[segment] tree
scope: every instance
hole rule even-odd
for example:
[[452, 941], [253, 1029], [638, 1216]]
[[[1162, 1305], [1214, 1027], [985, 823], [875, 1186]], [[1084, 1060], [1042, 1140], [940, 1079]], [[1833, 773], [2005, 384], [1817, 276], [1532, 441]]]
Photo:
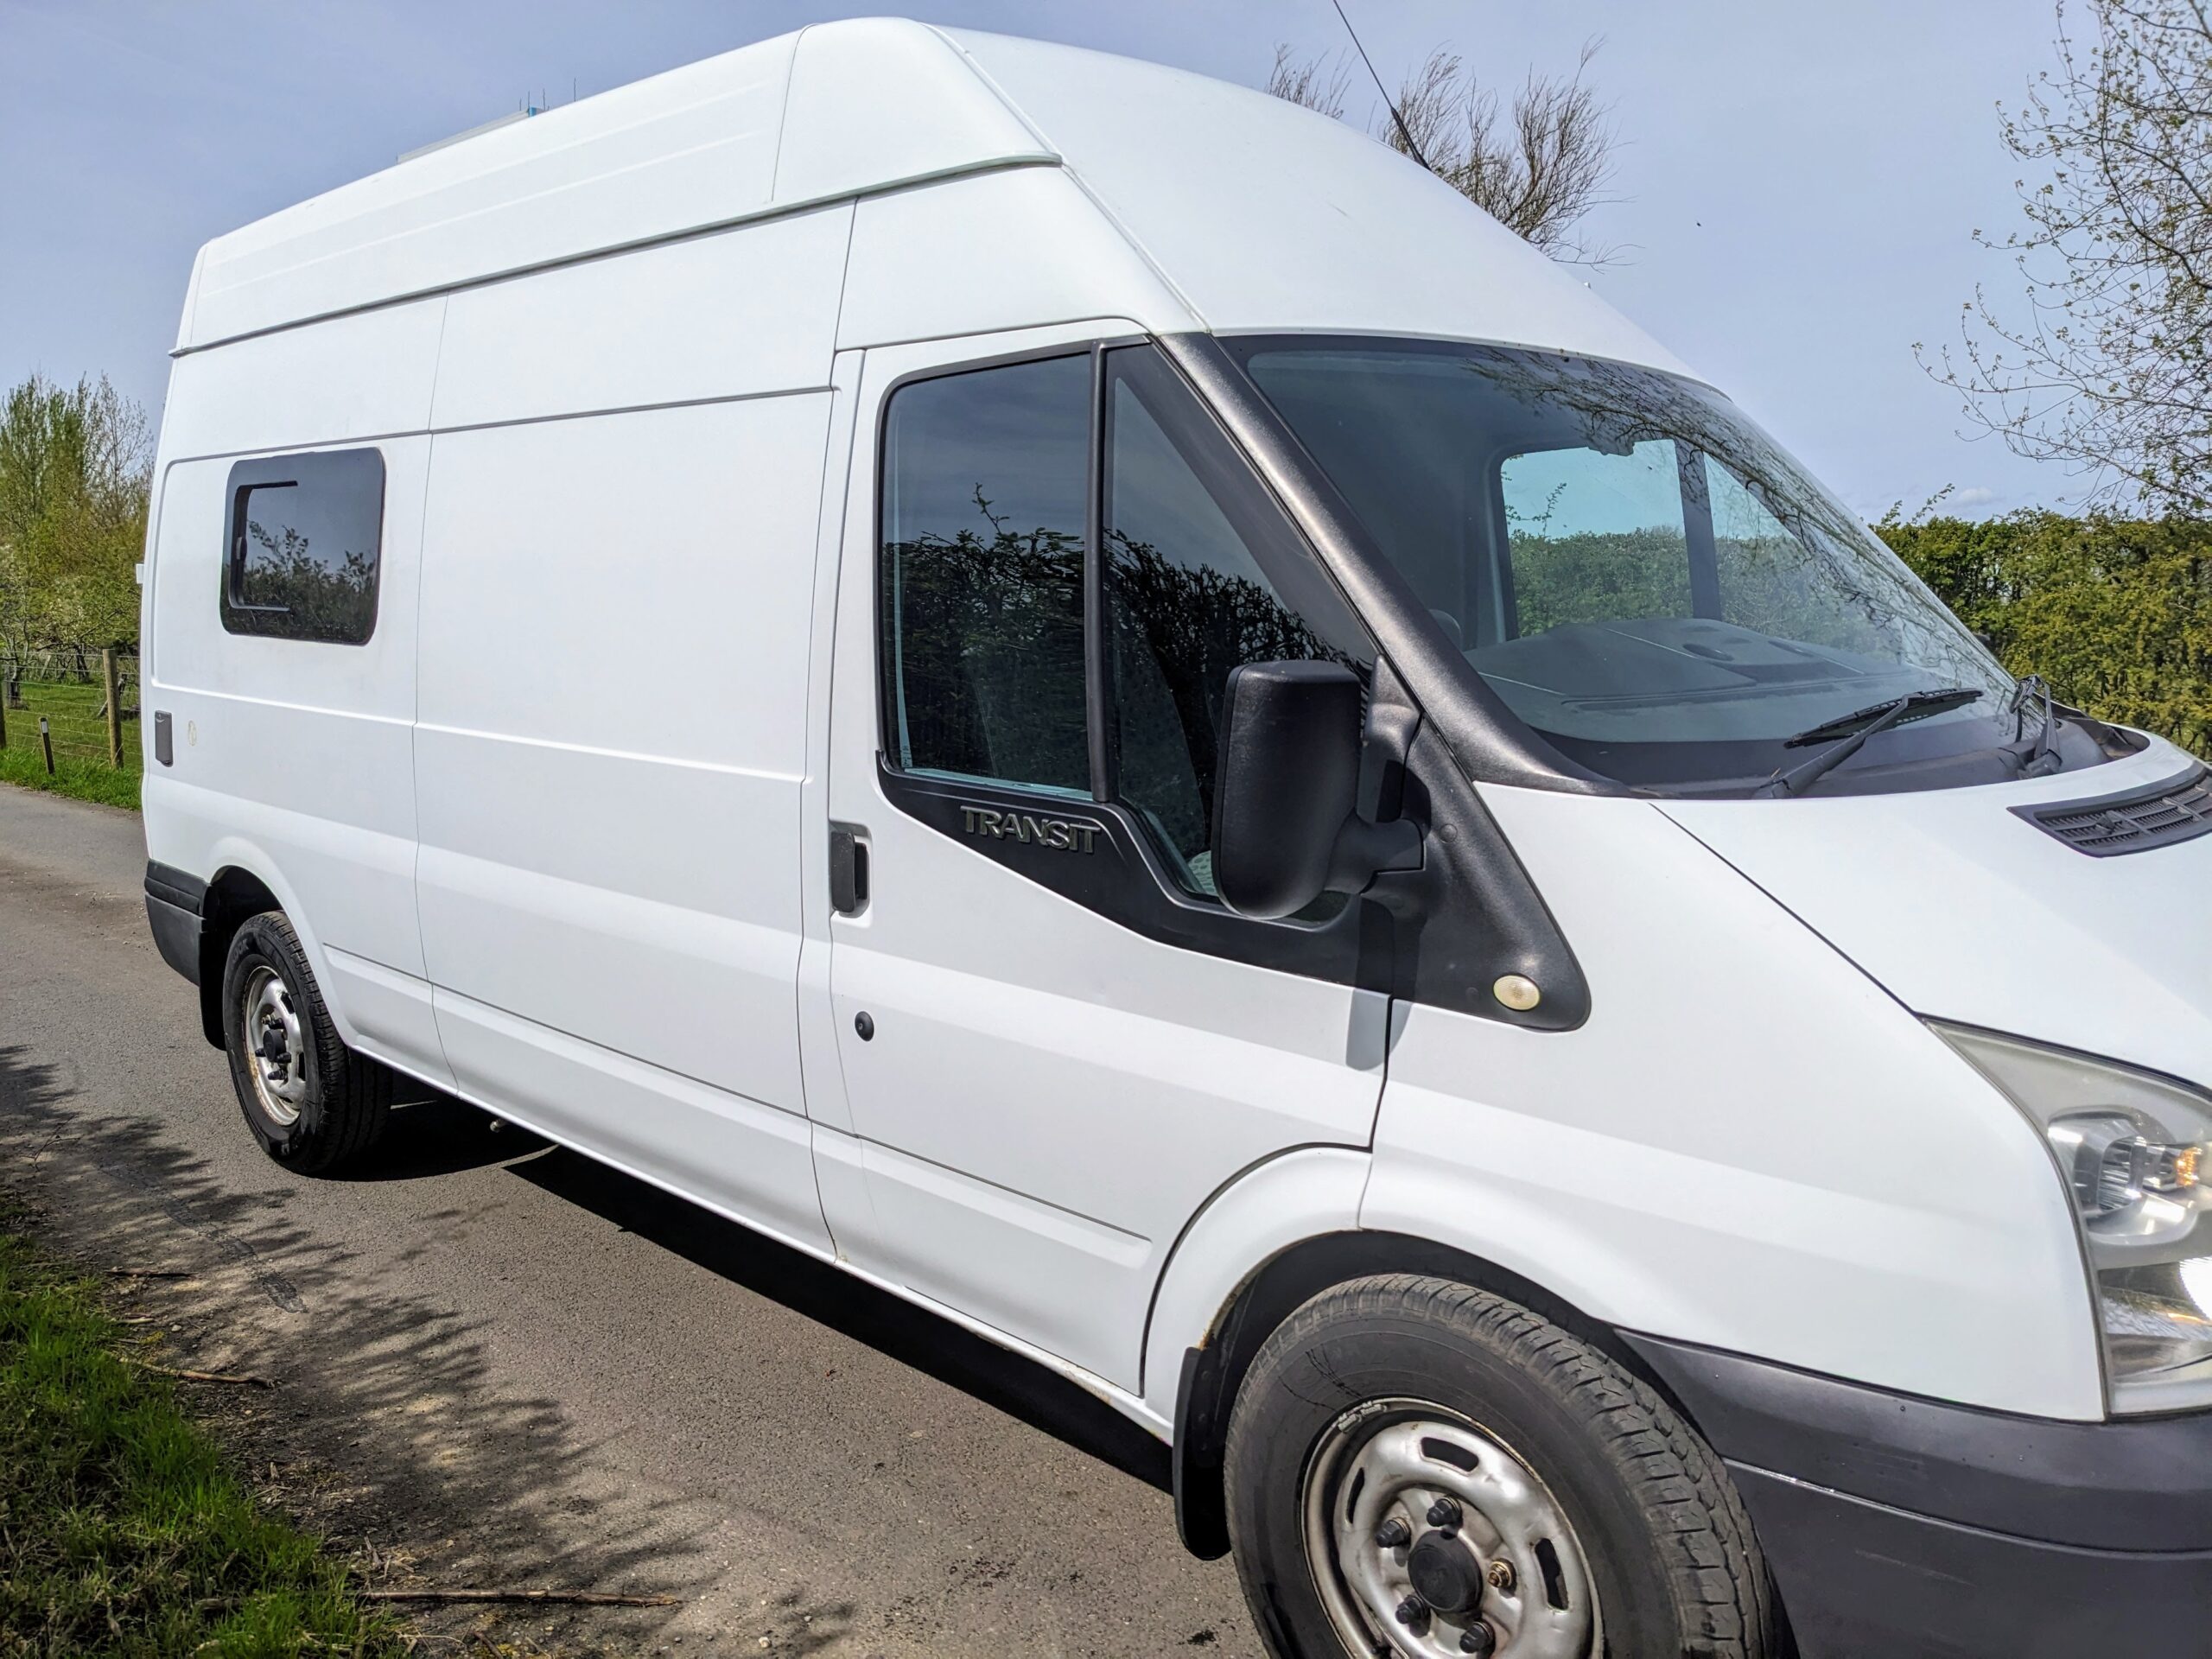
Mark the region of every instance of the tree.
[[[1375, 135], [1400, 152], [1414, 156], [1476, 205], [1547, 253], [1573, 263], [1604, 264], [1613, 251], [1580, 241], [1576, 230], [1589, 211], [1606, 201], [1616, 141], [1610, 105], [1583, 78], [1601, 42], [1586, 43], [1571, 75], [1541, 75], [1531, 69], [1508, 108], [1447, 48], [1437, 47], [1405, 78], [1392, 112], [1382, 111], [1371, 126]], [[1344, 118], [1351, 66], [1338, 59], [1300, 58], [1281, 43], [1266, 89], [1273, 95], [1333, 118]]]
[[139, 603], [134, 568], [143, 554], [150, 471], [150, 439], [143, 412], [103, 378], [65, 389], [37, 374], [10, 391], [0, 410], [0, 651], [12, 657], [31, 648], [58, 647], [86, 652], [136, 641]]
[[1976, 232], [1979, 242], [2010, 252], [2025, 290], [2024, 313], [2008, 316], [1980, 289], [1966, 307], [1961, 344], [1927, 365], [1938, 380], [1962, 393], [1966, 415], [2024, 456], [2066, 461], [2089, 477], [2088, 499], [2200, 516], [2212, 510], [2212, 14], [2204, 0], [2087, 0], [2092, 39], [2078, 39], [2059, 6], [2056, 70], [2044, 72], [2017, 112], [1999, 111], [2002, 142], [2024, 170], [2017, 185], [2028, 226], [1999, 240]]

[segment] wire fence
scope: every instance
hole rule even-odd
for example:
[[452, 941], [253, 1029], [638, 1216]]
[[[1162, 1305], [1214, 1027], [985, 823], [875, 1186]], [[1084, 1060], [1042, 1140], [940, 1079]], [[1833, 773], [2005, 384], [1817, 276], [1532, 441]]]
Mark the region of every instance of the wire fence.
[[139, 731], [139, 663], [136, 652], [41, 651], [0, 656], [0, 748], [51, 773], [73, 764], [136, 773], [143, 766]]

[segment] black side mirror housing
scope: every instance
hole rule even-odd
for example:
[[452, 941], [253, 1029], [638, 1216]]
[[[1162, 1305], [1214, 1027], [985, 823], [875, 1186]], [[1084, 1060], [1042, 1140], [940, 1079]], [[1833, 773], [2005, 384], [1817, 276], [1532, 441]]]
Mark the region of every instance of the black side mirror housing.
[[1211, 845], [1213, 884], [1224, 902], [1238, 915], [1269, 920], [1294, 915], [1327, 892], [1359, 893], [1382, 871], [1420, 868], [1421, 836], [1411, 822], [1376, 824], [1360, 817], [1357, 810], [1363, 737], [1362, 685], [1355, 673], [1338, 663], [1318, 661], [1274, 661], [1239, 665], [1228, 677], [1217, 761]]

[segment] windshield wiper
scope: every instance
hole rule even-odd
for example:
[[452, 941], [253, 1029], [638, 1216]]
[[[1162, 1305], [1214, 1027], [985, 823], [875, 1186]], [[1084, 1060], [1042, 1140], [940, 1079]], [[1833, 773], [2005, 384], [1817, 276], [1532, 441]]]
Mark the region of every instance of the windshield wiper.
[[1978, 688], [1954, 687], [1918, 690], [1817, 725], [1785, 740], [1784, 747], [1796, 747], [1831, 739], [1841, 739], [1786, 773], [1779, 771], [1755, 792], [1761, 797], [1796, 796], [1858, 751], [1871, 736], [1896, 725], [1946, 712], [1979, 700], [1984, 694]]
[[2022, 766], [2022, 776], [2041, 776], [2061, 768], [2063, 762], [2055, 745], [2056, 717], [2054, 698], [2048, 682], [2039, 674], [2030, 674], [2018, 681], [2013, 700], [2017, 741], [2027, 697], [2032, 692], [2040, 696], [2042, 723], [2031, 754]]

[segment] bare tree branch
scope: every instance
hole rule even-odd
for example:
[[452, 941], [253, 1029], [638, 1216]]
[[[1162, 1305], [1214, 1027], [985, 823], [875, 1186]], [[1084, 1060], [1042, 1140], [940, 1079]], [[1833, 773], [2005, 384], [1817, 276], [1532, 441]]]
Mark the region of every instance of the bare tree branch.
[[2023, 292], [2018, 308], [2001, 311], [1980, 288], [1966, 307], [1961, 341], [1922, 359], [1933, 376], [1961, 393], [1966, 416], [2024, 456], [2064, 461], [2088, 477], [2090, 501], [2193, 514], [2212, 511], [2212, 14], [2203, 0], [2088, 0], [2088, 39], [2071, 31], [2063, 3], [2057, 10], [2057, 67], [2039, 76], [2019, 110], [2000, 112], [2000, 137], [2024, 173], [2016, 184], [2028, 226], [1999, 239], [1976, 232], [1978, 241], [2009, 254]]
[[1334, 118], [1343, 118], [1351, 67], [1339, 57], [1299, 60], [1289, 43], [1277, 43], [1274, 64], [1266, 89], [1268, 94]]
[[[1602, 42], [1593, 40], [1585, 45], [1573, 73], [1563, 77], [1530, 72], [1506, 108], [1453, 52], [1440, 45], [1410, 71], [1401, 84], [1395, 120], [1386, 111], [1370, 125], [1374, 135], [1402, 154], [1414, 155], [1472, 202], [1543, 251], [1570, 264], [1604, 264], [1617, 251], [1584, 242], [1576, 232], [1590, 211], [1608, 202], [1615, 143], [1611, 105], [1586, 84], [1584, 75]], [[1279, 45], [1267, 90], [1279, 98], [1338, 118], [1343, 118], [1349, 67], [1340, 59], [1300, 58], [1287, 44]]]

